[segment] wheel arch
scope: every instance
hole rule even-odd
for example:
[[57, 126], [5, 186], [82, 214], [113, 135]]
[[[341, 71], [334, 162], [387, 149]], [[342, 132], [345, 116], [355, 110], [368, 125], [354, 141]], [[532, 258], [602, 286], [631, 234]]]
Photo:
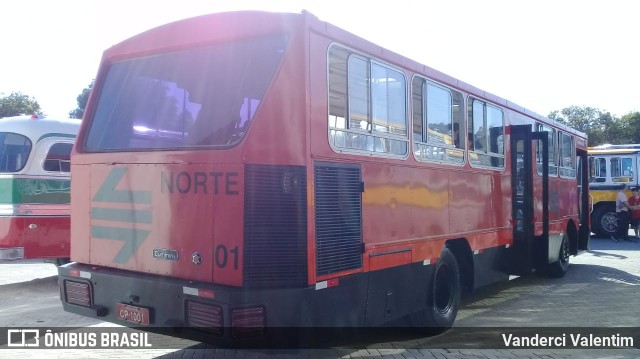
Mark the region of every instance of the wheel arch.
[[458, 264], [459, 269], [462, 294], [467, 295], [473, 291], [474, 285], [474, 269], [473, 255], [468, 241], [464, 238], [453, 239], [448, 240], [445, 245], [454, 255]]
[[577, 255], [578, 253], [578, 225], [577, 227], [576, 222], [574, 219], [570, 219], [567, 224], [566, 227], [566, 232], [568, 236], [569, 240], [569, 251], [571, 255]]

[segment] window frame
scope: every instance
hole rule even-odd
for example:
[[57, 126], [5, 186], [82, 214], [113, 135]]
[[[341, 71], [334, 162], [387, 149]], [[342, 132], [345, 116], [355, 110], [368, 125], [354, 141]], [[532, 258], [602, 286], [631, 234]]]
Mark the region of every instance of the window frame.
[[[13, 174], [18, 173], [22, 171], [27, 167], [31, 160], [30, 159], [34, 151], [34, 144], [30, 137], [20, 133], [12, 132], [6, 131], [8, 132], [0, 132], [1, 133], [6, 135], [10, 135], [20, 137], [24, 143], [22, 144], [28, 144], [28, 150], [26, 153], [25, 159], [21, 161], [21, 167], [15, 170], [11, 171], [6, 171], [0, 170], [0, 174]], [[4, 142], [1, 146], [5, 146]], [[25, 153], [20, 153], [23, 155]]]
[[[576, 155], [575, 140], [573, 135], [564, 131], [558, 131], [558, 163], [557, 161], [559, 177], [564, 178], [576, 178]], [[564, 154], [566, 142], [564, 142], [567, 138], [570, 142], [568, 143], [570, 152], [568, 156]], [[571, 166], [565, 166], [564, 162], [564, 158], [569, 158]]]
[[[463, 166], [466, 162], [464, 154], [467, 147], [465, 133], [466, 133], [464, 112], [465, 96], [459, 91], [420, 75], [414, 75], [410, 85], [412, 102], [411, 111], [412, 143], [412, 153], [417, 162], [429, 162], [440, 163], [458, 166]], [[442, 137], [442, 141], [433, 141], [432, 138], [436, 135], [429, 135], [429, 86], [447, 93], [449, 101], [449, 110], [447, 114], [449, 122], [445, 127], [450, 129], [448, 134], [436, 131]], [[456, 123], [458, 125], [459, 147], [455, 147], [455, 139], [453, 135]], [[457, 104], [460, 112], [457, 116], [453, 112]], [[420, 125], [419, 139], [415, 128]], [[416, 113], [414, 109], [419, 109], [421, 113]], [[415, 90], [420, 90], [418, 95]], [[421, 101], [417, 105], [415, 101]], [[422, 82], [417, 85], [417, 81]], [[419, 99], [415, 97], [419, 95]]]
[[[558, 152], [557, 148], [558, 144], [556, 139], [558, 136], [558, 130], [557, 130], [549, 125], [542, 123], [536, 123], [536, 131], [541, 132], [548, 132], [548, 141], [549, 153], [548, 172], [549, 176], [557, 177], [559, 173], [557, 156]], [[538, 175], [542, 175], [542, 160], [541, 141], [536, 141], [537, 145], [536, 150], [536, 155], [537, 171]]]
[[[373, 57], [337, 43], [333, 43], [328, 47], [327, 54], [328, 128], [328, 142], [333, 151], [337, 153], [345, 153], [399, 159], [406, 159], [409, 155], [410, 138], [409, 119], [409, 104], [406, 72], [401, 68], [391, 65]], [[404, 135], [394, 133], [390, 129], [391, 125], [400, 123], [391, 121], [386, 116], [385, 123], [386, 131], [382, 131], [376, 128], [374, 121], [374, 116], [372, 74], [374, 66], [395, 72], [402, 81], [402, 104], [404, 113], [402, 117], [405, 130]], [[367, 67], [367, 99], [366, 129], [355, 127], [351, 116], [352, 100], [350, 86], [351, 63], [352, 59], [363, 60]], [[333, 94], [335, 76], [339, 76], [345, 83], [344, 94]], [[338, 123], [340, 119], [331, 106], [346, 106], [344, 114], [344, 127], [339, 127]], [[348, 146], [346, 136], [352, 136], [351, 141], [366, 140], [365, 146]], [[332, 49], [345, 53], [344, 59], [339, 57], [332, 61]], [[332, 73], [332, 67], [346, 65], [345, 73]], [[394, 147], [400, 149], [404, 144], [404, 153], [394, 152]], [[387, 95], [387, 104], [393, 101]], [[337, 143], [344, 141], [344, 146]], [[345, 136], [340, 140], [339, 135]], [[386, 111], [390, 108], [385, 106]], [[372, 149], [368, 148], [371, 143]]]
[[[467, 131], [467, 135], [472, 134], [474, 141], [474, 149], [468, 151], [469, 155], [469, 162], [472, 167], [490, 169], [504, 171], [506, 168], [506, 138], [505, 134], [506, 118], [504, 109], [500, 106], [474, 96], [469, 96], [467, 103]], [[496, 139], [496, 148], [502, 147], [502, 153], [493, 151], [490, 141], [491, 137], [488, 125], [488, 109], [493, 109], [499, 111], [502, 124], [500, 132]], [[476, 103], [482, 105], [482, 122], [481, 127], [477, 126], [476, 119]], [[478, 142], [477, 138], [478, 132], [484, 136], [483, 141]], [[484, 150], [479, 150], [476, 143], [484, 144]], [[501, 164], [492, 164], [495, 162], [501, 162]], [[482, 132], [479, 131], [482, 127]]]
[[[52, 143], [48, 148], [46, 153], [41, 163], [41, 169], [45, 172], [53, 174], [69, 174], [71, 169], [70, 166], [71, 163], [70, 158], [74, 143], [65, 141], [57, 141]], [[48, 158], [52, 149], [58, 145], [70, 145], [68, 156], [63, 159]], [[57, 161], [58, 167], [60, 170], [56, 171], [48, 170], [46, 168], [47, 161]], [[62, 170], [63, 166], [62, 167], [63, 163], [67, 163], [69, 170], [67, 171]]]
[[[617, 155], [609, 157], [610, 175], [612, 182], [619, 183], [632, 183], [634, 178], [633, 172], [634, 158], [621, 155]], [[624, 175], [623, 171], [624, 167], [623, 164], [627, 162], [631, 163], [631, 175]], [[614, 173], [614, 169], [620, 171], [619, 175]], [[619, 163], [614, 166], [614, 160], [615, 160]]]

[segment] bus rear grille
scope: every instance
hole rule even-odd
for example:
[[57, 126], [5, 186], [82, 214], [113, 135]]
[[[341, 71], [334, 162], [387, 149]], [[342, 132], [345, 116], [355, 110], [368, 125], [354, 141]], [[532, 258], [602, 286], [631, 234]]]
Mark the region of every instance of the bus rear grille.
[[187, 300], [186, 303], [186, 321], [188, 326], [204, 331], [219, 335], [221, 335], [223, 331], [223, 315], [222, 308], [217, 305], [208, 304], [195, 301]]
[[325, 163], [315, 163], [315, 206], [316, 250], [316, 274], [319, 276], [362, 267], [362, 231], [361, 227], [362, 199], [362, 184], [360, 167], [356, 165]]
[[89, 283], [71, 281], [69, 280], [64, 280], [64, 287], [66, 302], [70, 304], [80, 305], [86, 307], [91, 307], [91, 293]]
[[244, 270], [244, 286], [268, 288], [283, 287], [302, 287], [307, 285], [307, 209], [306, 168], [301, 166], [246, 165], [245, 170]]
[[234, 309], [231, 312], [231, 317], [232, 337], [245, 337], [256, 336], [264, 334], [265, 326], [265, 311], [264, 307], [254, 307], [250, 308]]

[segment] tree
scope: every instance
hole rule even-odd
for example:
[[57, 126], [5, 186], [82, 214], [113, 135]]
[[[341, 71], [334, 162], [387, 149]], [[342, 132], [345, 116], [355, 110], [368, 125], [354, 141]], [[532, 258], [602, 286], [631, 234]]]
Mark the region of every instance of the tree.
[[0, 118], [25, 114], [43, 115], [38, 102], [34, 98], [19, 92], [13, 92], [7, 96], [3, 96], [4, 94], [0, 93]]
[[624, 130], [624, 136], [627, 141], [623, 143], [640, 143], [640, 112], [631, 112], [621, 117], [620, 122]]
[[584, 107], [572, 106], [562, 109], [559, 114], [558, 111], [554, 111], [547, 116], [580, 131], [587, 133], [593, 128], [598, 126], [598, 120], [602, 111], [589, 107]]
[[[633, 132], [629, 123], [634, 121], [631, 117], [627, 120], [622, 120], [615, 117], [609, 113], [595, 108], [587, 107], [572, 106], [558, 111], [554, 111], [549, 114], [548, 117], [573, 128], [586, 133], [589, 139], [588, 142], [589, 146], [595, 146], [603, 144], [613, 144], [636, 143], [634, 137], [637, 131]], [[638, 130], [640, 128], [640, 118], [636, 120]]]
[[78, 107], [75, 109], [69, 112], [70, 118], [74, 118], [81, 119], [83, 116], [90, 92], [93, 85], [93, 80], [87, 88], [83, 89], [81, 93], [77, 97], [77, 101]]

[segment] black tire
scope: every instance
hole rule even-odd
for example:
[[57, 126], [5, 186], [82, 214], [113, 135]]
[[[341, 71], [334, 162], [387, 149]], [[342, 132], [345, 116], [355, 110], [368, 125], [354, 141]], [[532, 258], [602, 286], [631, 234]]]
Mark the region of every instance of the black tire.
[[427, 297], [427, 304], [426, 308], [409, 316], [409, 324], [413, 327], [423, 332], [431, 334], [438, 334], [444, 332], [452, 326], [455, 320], [459, 308], [461, 291], [460, 282], [460, 277], [458, 264], [454, 254], [445, 246], [433, 272], [433, 276], [429, 282]]
[[566, 233], [563, 236], [559, 252], [559, 257], [558, 261], [549, 264], [547, 270], [547, 274], [552, 277], [556, 278], [560, 278], [564, 276], [568, 270], [569, 266], [570, 253], [569, 252], [569, 239]]
[[600, 236], [609, 237], [616, 234], [618, 220], [617, 215], [613, 206], [606, 205], [598, 208], [593, 212], [592, 218], [593, 232]]

